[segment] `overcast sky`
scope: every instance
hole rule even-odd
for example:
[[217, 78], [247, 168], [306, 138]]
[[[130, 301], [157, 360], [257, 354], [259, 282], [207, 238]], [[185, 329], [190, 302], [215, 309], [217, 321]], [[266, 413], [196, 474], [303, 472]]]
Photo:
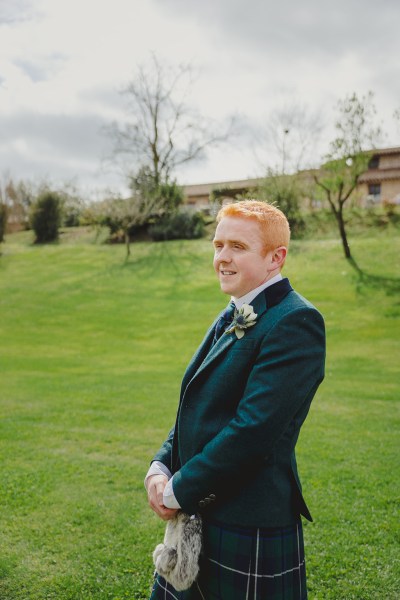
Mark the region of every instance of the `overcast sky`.
[[252, 138], [252, 132], [262, 130], [274, 110], [295, 103], [320, 112], [326, 125], [325, 134], [315, 152], [323, 152], [325, 141], [331, 138], [337, 100], [355, 91], [361, 96], [372, 90], [375, 94], [375, 103], [387, 134], [384, 145], [400, 145], [400, 128], [393, 118], [394, 110], [400, 108], [400, 2], [396, 0], [304, 0], [300, 2], [293, 0], [185, 0], [0, 0], [0, 177], [6, 170], [17, 179], [47, 178], [53, 182], [72, 181], [86, 191], [119, 185], [123, 179], [104, 168], [102, 159], [110, 152], [110, 140], [103, 134], [104, 125], [124, 115], [123, 100], [119, 91], [134, 75], [137, 65], [148, 59], [151, 52], [174, 65], [189, 61], [199, 70], [191, 101], [205, 115], [220, 122], [235, 113], [247, 134], [234, 139], [231, 144], [210, 152], [207, 159], [176, 172], [180, 184], [219, 181], [258, 176], [263, 169], [257, 159], [271, 162], [275, 159]]

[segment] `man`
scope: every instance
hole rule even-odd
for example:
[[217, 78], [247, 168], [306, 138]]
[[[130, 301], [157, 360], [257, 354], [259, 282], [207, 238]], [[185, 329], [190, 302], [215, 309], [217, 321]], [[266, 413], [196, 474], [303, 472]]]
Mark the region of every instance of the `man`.
[[301, 516], [312, 519], [302, 495], [296, 464], [295, 447], [301, 426], [306, 417], [313, 397], [324, 375], [325, 345], [324, 323], [320, 314], [310, 303], [295, 292], [281, 274], [289, 245], [290, 231], [287, 219], [280, 210], [266, 203], [250, 200], [229, 204], [219, 211], [214, 241], [214, 266], [222, 291], [230, 296], [236, 308], [232, 321], [232, 310], [220, 315], [212, 325], [185, 372], [176, 423], [155, 458], [145, 479], [150, 506], [162, 519], [169, 520], [180, 507], [187, 514], [201, 513], [203, 520], [203, 553], [198, 581], [186, 592], [177, 592], [158, 575], [150, 598], [224, 600], [264, 599], [304, 600], [307, 596]]

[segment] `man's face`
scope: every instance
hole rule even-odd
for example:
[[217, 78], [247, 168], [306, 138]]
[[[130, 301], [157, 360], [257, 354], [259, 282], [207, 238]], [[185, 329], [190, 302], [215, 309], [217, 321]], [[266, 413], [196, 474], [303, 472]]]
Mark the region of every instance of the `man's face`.
[[224, 217], [217, 226], [213, 242], [215, 252], [213, 264], [223, 292], [239, 298], [264, 283], [278, 272], [272, 262], [272, 252], [265, 253], [260, 226], [256, 220], [237, 217]]

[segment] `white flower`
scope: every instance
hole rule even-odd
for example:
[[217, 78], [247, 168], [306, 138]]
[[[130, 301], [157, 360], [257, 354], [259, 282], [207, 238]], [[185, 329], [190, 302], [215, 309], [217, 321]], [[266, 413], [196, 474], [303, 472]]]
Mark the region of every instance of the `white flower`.
[[257, 318], [257, 314], [253, 312], [253, 307], [247, 304], [243, 304], [239, 310], [235, 309], [233, 321], [232, 322], [230, 328], [225, 331], [226, 334], [235, 333], [238, 339], [241, 339], [244, 335], [246, 329], [250, 327], [254, 326]]

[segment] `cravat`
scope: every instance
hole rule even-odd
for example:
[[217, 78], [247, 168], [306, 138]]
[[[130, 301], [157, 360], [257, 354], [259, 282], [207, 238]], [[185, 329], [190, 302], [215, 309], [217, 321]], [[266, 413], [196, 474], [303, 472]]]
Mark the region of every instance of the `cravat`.
[[235, 305], [233, 301], [231, 301], [217, 322], [215, 329], [214, 334], [213, 344], [217, 343], [216, 342], [221, 336], [233, 319], [235, 309]]

